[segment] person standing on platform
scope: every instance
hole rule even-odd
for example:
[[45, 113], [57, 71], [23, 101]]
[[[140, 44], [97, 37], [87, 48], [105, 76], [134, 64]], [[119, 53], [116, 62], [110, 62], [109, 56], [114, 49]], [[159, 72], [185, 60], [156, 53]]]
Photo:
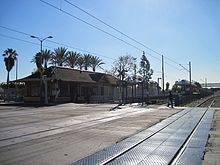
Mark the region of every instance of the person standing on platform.
[[171, 104], [171, 108], [175, 108], [173, 106], [173, 96], [172, 91], [169, 91], [168, 102], [168, 106], [167, 104], [168, 108]]

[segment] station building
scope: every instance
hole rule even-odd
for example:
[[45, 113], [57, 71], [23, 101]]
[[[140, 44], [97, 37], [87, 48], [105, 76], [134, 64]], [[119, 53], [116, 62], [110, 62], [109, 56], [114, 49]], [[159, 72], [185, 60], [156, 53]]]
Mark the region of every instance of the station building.
[[[24, 100], [26, 102], [40, 102], [40, 99], [45, 99], [45, 92], [47, 96], [48, 102], [97, 102], [95, 103], [104, 102], [108, 102], [118, 100], [119, 94], [117, 84], [118, 79], [113, 76], [108, 74], [88, 71], [84, 71], [70, 68], [60, 67], [51, 66], [44, 71], [42, 76], [40, 72], [36, 72], [24, 78], [17, 80], [17, 81], [25, 83]], [[40, 98], [40, 93], [42, 95]]]

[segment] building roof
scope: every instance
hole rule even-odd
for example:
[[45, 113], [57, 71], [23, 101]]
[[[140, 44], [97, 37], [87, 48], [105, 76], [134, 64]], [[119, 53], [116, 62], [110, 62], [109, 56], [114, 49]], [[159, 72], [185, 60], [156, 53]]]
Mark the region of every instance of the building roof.
[[[61, 67], [56, 67], [52, 66], [48, 68], [42, 74], [47, 76], [47, 80], [55, 80], [53, 79], [59, 80], [71, 82], [75, 82], [92, 83], [107, 83], [115, 86], [118, 79], [115, 77], [114, 76], [103, 73], [94, 72], [88, 71], [83, 71], [76, 69]], [[22, 79], [17, 80], [17, 81], [22, 82], [35, 81], [39, 81], [40, 79], [40, 73], [38, 72], [36, 72]]]

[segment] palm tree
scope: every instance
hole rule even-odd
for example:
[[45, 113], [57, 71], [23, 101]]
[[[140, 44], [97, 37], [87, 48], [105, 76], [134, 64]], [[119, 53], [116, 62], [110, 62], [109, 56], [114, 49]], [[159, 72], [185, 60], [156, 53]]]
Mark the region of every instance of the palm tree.
[[63, 47], [57, 47], [59, 48], [55, 49], [53, 55], [51, 57], [51, 63], [54, 65], [63, 66], [63, 65], [66, 60], [67, 54], [67, 48]]
[[80, 55], [79, 53], [71, 51], [69, 51], [67, 56], [66, 59], [66, 64], [72, 68], [74, 68], [77, 64], [77, 60], [79, 59]]
[[82, 69], [84, 65], [84, 58], [81, 56], [79, 56], [77, 61], [77, 65], [80, 70], [82, 70]]
[[43, 53], [39, 52], [38, 53], [37, 52], [31, 61], [32, 62], [36, 64], [38, 70], [42, 68], [43, 61], [42, 54]]
[[106, 64], [103, 62], [102, 61], [99, 57], [95, 56], [92, 56], [91, 59], [91, 66], [94, 72], [95, 72], [96, 68], [98, 67], [102, 69], [104, 69], [99, 65]]
[[42, 51], [42, 60], [44, 61], [42, 61], [44, 64], [44, 68], [47, 68], [47, 64], [48, 62], [51, 58], [53, 54], [54, 53], [50, 50], [47, 49], [43, 50]]
[[14, 51], [12, 48], [7, 48], [4, 52], [3, 57], [4, 55], [4, 60], [7, 72], [7, 85], [9, 88], [9, 74], [14, 65], [15, 61], [17, 58], [16, 56], [18, 55], [15, 49]]
[[88, 67], [92, 66], [91, 65], [91, 57], [93, 57], [89, 54], [84, 54], [83, 58], [84, 64], [85, 71], [86, 70], [88, 70]]

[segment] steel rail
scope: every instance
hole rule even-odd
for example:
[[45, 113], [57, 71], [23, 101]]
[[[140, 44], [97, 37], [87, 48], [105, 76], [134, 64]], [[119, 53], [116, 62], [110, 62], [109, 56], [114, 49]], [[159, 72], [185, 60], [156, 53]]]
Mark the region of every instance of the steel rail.
[[[167, 124], [163, 127], [156, 131], [152, 133], [145, 138], [133, 145], [120, 152], [109, 158], [97, 164], [100, 165], [105, 165], [113, 161], [126, 153], [139, 145], [153, 136], [169, 126], [170, 125], [179, 119], [187, 114], [193, 110], [193, 106], [190, 110], [180, 116], [174, 120]], [[199, 107], [200, 106], [212, 98], [207, 98], [209, 99], [205, 100], [201, 103], [195, 106], [195, 107]], [[208, 109], [207, 109], [203, 115], [202, 117], [204, 117], [204, 116]], [[201, 120], [201, 118], [195, 127], [198, 127], [196, 126], [200, 124], [198, 124]], [[213, 99], [212, 104], [214, 101]], [[195, 129], [196, 128], [192, 129], [195, 130]], [[185, 143], [184, 141], [184, 143], [183, 146]]]
[[203, 103], [205, 103], [205, 102], [210, 100], [213, 99], [211, 103], [207, 108], [205, 112], [203, 114], [198, 122], [194, 128], [191, 132], [189, 136], [187, 137], [185, 141], [177, 152], [173, 158], [170, 162], [169, 164], [173, 165], [177, 164], [179, 160], [184, 153], [186, 149], [190, 142], [190, 141], [195, 133], [199, 126], [199, 125], [207, 112], [211, 107], [214, 103], [215, 101], [215, 97], [211, 97], [213, 98], [210, 98], [204, 101]]
[[163, 127], [156, 131], [155, 131], [149, 135], [145, 138], [135, 144], [130, 147], [126, 148], [125, 150], [120, 152], [113, 156], [102, 162], [98, 163], [98, 165], [104, 165], [109, 163], [117, 158], [121, 156], [127, 152], [131, 150], [139, 145], [153, 136], [161, 131], [166, 128], [173, 123], [188, 113], [192, 111], [192, 109], [190, 109], [190, 110], [183, 114], [181, 116], [167, 124]]

